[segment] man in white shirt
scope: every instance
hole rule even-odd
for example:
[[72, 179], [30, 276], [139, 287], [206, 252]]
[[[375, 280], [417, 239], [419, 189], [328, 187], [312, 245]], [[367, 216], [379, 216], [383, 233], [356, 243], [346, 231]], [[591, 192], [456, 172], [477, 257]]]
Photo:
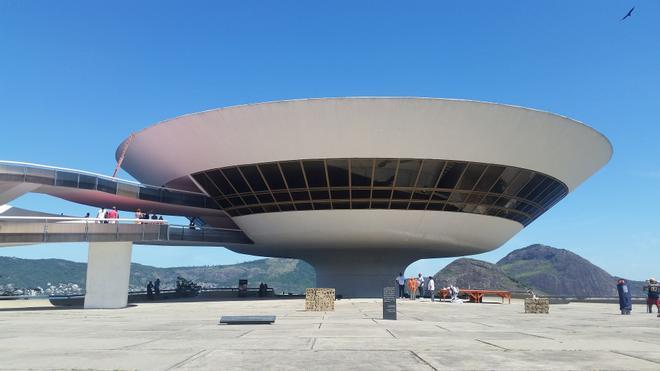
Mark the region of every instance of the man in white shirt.
[[418, 279], [418, 285], [419, 297], [422, 298], [423, 298], [424, 292], [424, 278], [422, 275], [422, 273], [419, 273], [418, 276], [417, 281]]
[[399, 291], [399, 298], [404, 298], [405, 278], [403, 274], [404, 273], [399, 273], [398, 277], [395, 280], [398, 285]]
[[[96, 218], [99, 219], [105, 219], [105, 212], [106, 212], [104, 208], [100, 208], [97, 214]], [[103, 221], [102, 220], [98, 220], [97, 223], [103, 223]]]
[[434, 303], [435, 287], [434, 281], [432, 276], [429, 276], [427, 283], [427, 289], [430, 293], [432, 303], [433, 301]]

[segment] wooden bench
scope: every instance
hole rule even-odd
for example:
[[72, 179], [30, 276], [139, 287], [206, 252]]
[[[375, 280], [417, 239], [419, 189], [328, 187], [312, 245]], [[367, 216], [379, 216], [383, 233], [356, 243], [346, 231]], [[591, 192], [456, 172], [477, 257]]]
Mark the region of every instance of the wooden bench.
[[[507, 291], [499, 290], [490, 290], [468, 289], [459, 289], [459, 294], [463, 293], [469, 297], [471, 302], [482, 303], [484, 295], [490, 295], [499, 296], [502, 300], [503, 305], [506, 298], [509, 304], [511, 303], [511, 292]], [[445, 299], [449, 297], [449, 290], [445, 289], [440, 289], [438, 293], [441, 298]]]

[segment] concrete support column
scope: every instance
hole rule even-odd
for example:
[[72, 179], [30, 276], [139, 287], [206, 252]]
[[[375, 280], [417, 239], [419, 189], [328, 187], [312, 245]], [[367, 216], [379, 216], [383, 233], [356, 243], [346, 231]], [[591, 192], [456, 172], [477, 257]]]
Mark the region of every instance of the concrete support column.
[[322, 288], [336, 288], [336, 294], [341, 295], [345, 298], [378, 298], [382, 296], [382, 288], [389, 286], [395, 286], [395, 278], [411, 263], [418, 259], [395, 252], [373, 250], [369, 252], [340, 250], [329, 253], [323, 253], [316, 255], [308, 255], [303, 259], [310, 263], [316, 270], [316, 286]]
[[93, 308], [102, 308], [109, 309], [126, 307], [127, 305], [132, 249], [132, 242], [89, 242], [88, 259], [86, 282], [86, 292], [84, 302], [84, 308], [88, 309]]

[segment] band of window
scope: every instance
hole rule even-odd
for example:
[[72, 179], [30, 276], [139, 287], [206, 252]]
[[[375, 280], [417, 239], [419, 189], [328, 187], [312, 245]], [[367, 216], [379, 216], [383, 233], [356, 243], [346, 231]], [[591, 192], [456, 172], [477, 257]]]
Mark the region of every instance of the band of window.
[[287, 161], [233, 166], [199, 172], [192, 175], [199, 185], [225, 210], [233, 217], [257, 213], [303, 210], [352, 209], [377, 209], [430, 210], [474, 213], [505, 218], [527, 225], [546, 211], [568, 193], [566, 185], [553, 177], [534, 171], [510, 166], [473, 162], [430, 159], [323, 159]]

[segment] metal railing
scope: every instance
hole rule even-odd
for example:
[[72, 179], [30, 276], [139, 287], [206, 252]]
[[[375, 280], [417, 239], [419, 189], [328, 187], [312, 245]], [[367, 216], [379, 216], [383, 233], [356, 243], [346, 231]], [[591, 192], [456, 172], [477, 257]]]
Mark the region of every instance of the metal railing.
[[240, 229], [186, 226], [182, 225], [171, 225], [165, 220], [139, 219], [116, 219], [65, 217], [46, 217], [0, 216], [0, 243], [45, 243], [68, 242], [96, 242], [129, 241], [141, 243], [153, 242], [160, 244], [170, 243], [180, 245], [215, 244], [231, 243], [242, 244], [250, 244], [254, 243]]

